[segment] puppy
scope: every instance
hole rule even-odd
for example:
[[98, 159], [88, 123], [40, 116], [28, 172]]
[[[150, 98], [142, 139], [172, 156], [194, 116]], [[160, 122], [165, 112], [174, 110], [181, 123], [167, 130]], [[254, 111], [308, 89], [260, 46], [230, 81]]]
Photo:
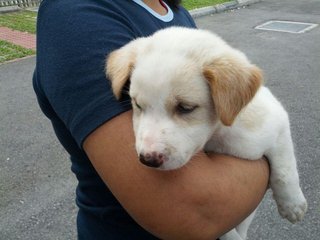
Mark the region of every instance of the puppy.
[[[233, 48], [215, 34], [204, 30], [173, 27], [156, 32], [153, 36], [137, 39], [110, 54], [107, 59], [106, 70], [107, 75], [111, 81], [113, 91], [116, 97], [120, 99], [123, 88], [130, 78], [130, 85], [129, 93], [132, 101], [133, 113], [133, 122], [136, 141], [136, 150], [142, 163], [148, 166], [163, 170], [170, 170], [179, 168], [185, 165], [195, 153], [203, 149], [210, 151], [228, 154], [241, 158], [254, 160], [266, 156], [270, 163], [271, 170], [270, 185], [281, 216], [294, 223], [302, 219], [307, 209], [307, 203], [299, 185], [299, 179], [291, 136], [288, 115], [280, 103], [266, 87], [262, 86], [262, 74], [260, 69], [251, 63], [243, 53]], [[235, 228], [220, 239], [245, 239], [249, 225], [253, 217], [254, 213]]]

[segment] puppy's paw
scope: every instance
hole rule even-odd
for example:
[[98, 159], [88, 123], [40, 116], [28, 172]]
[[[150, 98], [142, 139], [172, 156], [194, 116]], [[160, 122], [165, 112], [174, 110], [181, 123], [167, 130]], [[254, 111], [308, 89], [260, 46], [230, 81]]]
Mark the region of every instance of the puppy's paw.
[[278, 210], [281, 216], [284, 218], [288, 219], [291, 223], [295, 223], [302, 220], [307, 210], [307, 202], [302, 192], [300, 190], [300, 193], [296, 195], [291, 195], [287, 198], [278, 198], [274, 196], [276, 200], [278, 206]]

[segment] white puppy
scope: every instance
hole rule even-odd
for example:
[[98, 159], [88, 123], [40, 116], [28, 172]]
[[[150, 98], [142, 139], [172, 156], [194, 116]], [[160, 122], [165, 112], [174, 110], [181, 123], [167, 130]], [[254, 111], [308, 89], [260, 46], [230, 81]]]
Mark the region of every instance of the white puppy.
[[[203, 149], [253, 160], [266, 156], [270, 163], [271, 169], [270, 184], [281, 215], [293, 223], [302, 219], [307, 208], [307, 203], [299, 185], [299, 180], [287, 113], [278, 101], [266, 87], [262, 86], [262, 75], [259, 68], [251, 64], [243, 53], [231, 47], [215, 34], [202, 30], [174, 27], [159, 31], [152, 36], [135, 40], [110, 54], [107, 61], [107, 74], [111, 81], [115, 96], [119, 99], [126, 82], [130, 79], [130, 95], [132, 100], [134, 129], [136, 140], [136, 149], [142, 163], [148, 166], [164, 170], [170, 170], [179, 168], [186, 164], [194, 154]], [[252, 219], [253, 214], [238, 226], [220, 239], [245, 239], [249, 225]]]

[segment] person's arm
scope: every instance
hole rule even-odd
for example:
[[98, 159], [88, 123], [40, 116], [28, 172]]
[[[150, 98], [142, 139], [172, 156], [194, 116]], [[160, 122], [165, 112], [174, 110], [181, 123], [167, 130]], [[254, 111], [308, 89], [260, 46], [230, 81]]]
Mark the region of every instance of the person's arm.
[[98, 173], [115, 196], [130, 215], [145, 229], [161, 239], [216, 239], [239, 223], [255, 209], [263, 197], [267, 187], [269, 175], [268, 163], [264, 160], [251, 161], [238, 159], [228, 156], [213, 154], [209, 157], [205, 154], [198, 154], [183, 168], [172, 171], [160, 171], [146, 167], [139, 162], [134, 146], [134, 137], [131, 118], [133, 113], [129, 111], [121, 114], [102, 125], [88, 136], [84, 142], [83, 147]]

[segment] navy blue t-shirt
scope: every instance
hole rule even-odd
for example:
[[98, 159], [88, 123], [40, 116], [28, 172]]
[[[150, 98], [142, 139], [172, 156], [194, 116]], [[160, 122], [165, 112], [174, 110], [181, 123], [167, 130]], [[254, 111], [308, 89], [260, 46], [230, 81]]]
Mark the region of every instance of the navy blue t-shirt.
[[106, 54], [136, 38], [150, 35], [160, 29], [175, 25], [190, 27], [196, 27], [194, 22], [186, 10], [180, 7], [173, 10], [167, 6], [168, 14], [162, 17], [145, 6], [141, 0], [43, 0], [39, 9], [37, 27], [37, 58], [33, 81], [34, 88], [41, 108], [44, 113], [51, 121], [58, 139], [71, 156], [72, 169], [78, 180], [78, 184], [76, 192], [76, 202], [79, 207], [77, 222], [79, 239], [91, 240], [98, 239], [157, 239], [141, 228], [123, 209], [96, 172], [82, 148], [82, 144], [85, 138], [99, 126], [115, 116], [132, 108], [125, 103], [116, 101], [104, 72]]

